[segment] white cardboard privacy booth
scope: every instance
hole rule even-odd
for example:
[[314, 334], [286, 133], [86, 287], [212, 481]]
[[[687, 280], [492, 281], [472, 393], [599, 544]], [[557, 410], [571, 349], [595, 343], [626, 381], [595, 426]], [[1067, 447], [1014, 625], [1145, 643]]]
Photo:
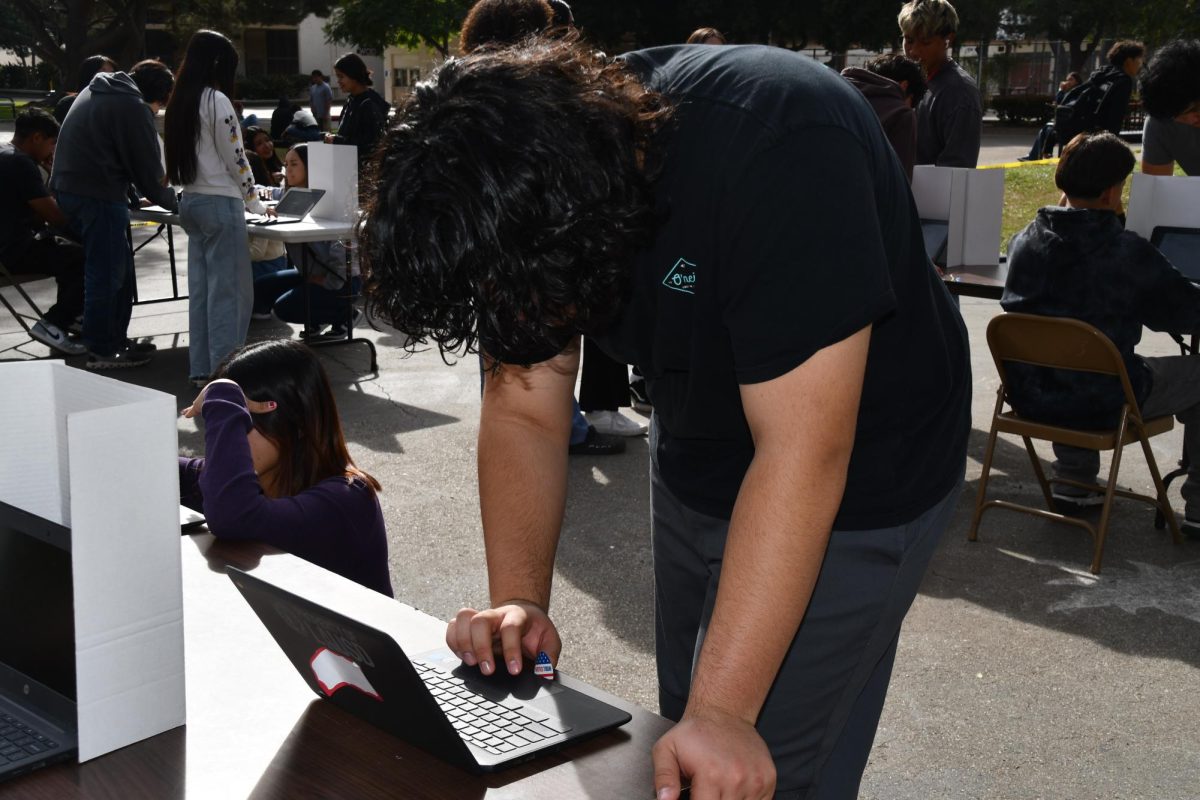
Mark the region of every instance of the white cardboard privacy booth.
[[1129, 205], [1127, 212], [1126, 228], [1150, 240], [1155, 228], [1162, 226], [1200, 228], [1200, 177], [1153, 176], [1141, 173], [1134, 173]]
[[80, 758], [82, 762], [185, 723], [184, 648], [179, 538], [176, 410], [173, 396], [72, 368], [54, 360], [0, 364], [0, 500], [70, 528], [74, 606], [76, 689]]
[[965, 266], [993, 266], [999, 263], [1000, 242], [1003, 210], [1005, 169], [972, 169], [919, 165], [914, 168], [912, 190], [920, 218], [948, 222], [946, 266], [950, 268]]
[[325, 193], [310, 214], [314, 220], [327, 220], [341, 222], [356, 222], [359, 214], [358, 173], [358, 152], [356, 146], [313, 143], [308, 145], [308, 188], [323, 189]]

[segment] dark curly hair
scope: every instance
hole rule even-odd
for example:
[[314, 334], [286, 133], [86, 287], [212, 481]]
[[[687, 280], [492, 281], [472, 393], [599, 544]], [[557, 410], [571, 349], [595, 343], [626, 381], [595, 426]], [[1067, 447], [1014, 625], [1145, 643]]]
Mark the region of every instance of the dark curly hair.
[[1141, 96], [1145, 110], [1153, 117], [1171, 119], [1181, 114], [1200, 99], [1200, 39], [1177, 39], [1160, 48], [1144, 68], [1141, 79]]
[[465, 55], [485, 45], [508, 45], [515, 44], [528, 37], [542, 32], [553, 24], [554, 12], [546, 0], [478, 0], [468, 13], [460, 32], [460, 48]]
[[865, 64], [864, 68], [871, 72], [890, 79], [896, 82], [907, 81], [906, 96], [911, 96], [913, 109], [917, 106], [926, 93], [927, 86], [924, 74], [919, 63], [908, 58], [901, 54], [883, 54], [872, 59]]
[[483, 351], [501, 361], [530, 363], [560, 352], [575, 334], [599, 332], [611, 321], [628, 295], [632, 255], [651, 241], [658, 222], [652, 195], [654, 143], [670, 112], [662, 97], [646, 89], [624, 65], [605, 60], [571, 34], [560, 40], [533, 40], [521, 47], [488, 50], [446, 62], [414, 92], [379, 148], [375, 193], [359, 230], [369, 309], [411, 337], [413, 346], [435, 341], [442, 354]]
[[1122, 40], [1113, 44], [1107, 52], [1106, 58], [1110, 65], [1119, 68], [1123, 68], [1126, 61], [1130, 59], [1143, 58], [1145, 49], [1141, 42], [1129, 40]]

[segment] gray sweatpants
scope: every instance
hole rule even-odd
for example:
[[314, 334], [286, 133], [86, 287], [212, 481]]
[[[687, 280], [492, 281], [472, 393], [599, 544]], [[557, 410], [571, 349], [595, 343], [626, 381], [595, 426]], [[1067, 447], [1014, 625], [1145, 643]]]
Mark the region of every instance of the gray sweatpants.
[[[961, 490], [961, 484], [912, 523], [886, 529], [833, 532], [809, 607], [767, 698], [756, 727], [770, 748], [777, 770], [778, 800], [855, 798], [879, 720], [895, 656], [899, 630], [942, 533], [948, 523]], [[655, 578], [656, 644], [661, 714], [678, 721], [686, 706], [693, 670], [715, 602], [729, 522], [688, 509], [667, 489], [652, 459], [651, 472], [652, 531]]]

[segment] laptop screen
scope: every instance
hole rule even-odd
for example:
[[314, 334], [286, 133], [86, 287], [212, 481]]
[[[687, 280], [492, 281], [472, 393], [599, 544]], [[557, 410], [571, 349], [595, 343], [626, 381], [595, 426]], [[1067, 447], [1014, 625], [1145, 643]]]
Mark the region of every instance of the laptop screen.
[[68, 529], [0, 501], [0, 610], [0, 663], [72, 700], [76, 698], [73, 584]]
[[1156, 227], [1152, 233], [1151, 242], [1172, 264], [1177, 270], [1192, 281], [1200, 282], [1200, 229], [1165, 227]]
[[944, 266], [946, 259], [946, 247], [948, 236], [948, 221], [921, 219], [920, 221], [926, 251], [928, 256], [934, 263]]
[[320, 190], [300, 188], [292, 188], [285, 192], [274, 210], [280, 215], [295, 217], [302, 217], [306, 215], [312, 210], [323, 195], [325, 190]]

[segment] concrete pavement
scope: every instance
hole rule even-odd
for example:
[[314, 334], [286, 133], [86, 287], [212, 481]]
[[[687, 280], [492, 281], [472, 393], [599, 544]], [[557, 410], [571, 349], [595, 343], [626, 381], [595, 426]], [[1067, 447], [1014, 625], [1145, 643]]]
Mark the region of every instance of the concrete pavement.
[[[978, 544], [965, 539], [997, 382], [982, 332], [999, 307], [992, 301], [964, 299], [961, 308], [972, 337], [975, 398], [966, 491], [904, 627], [894, 679], [861, 793], [880, 800], [954, 798], [1200, 798], [1200, 542], [1175, 546], [1152, 526], [1152, 512], [1134, 502], [1116, 504], [1101, 577], [1088, 574], [1091, 543], [1083, 532], [996, 509], [984, 517]], [[444, 618], [463, 605], [486, 603], [486, 585], [475, 481], [474, 451], [479, 405], [475, 359], [448, 366], [431, 350], [406, 355], [394, 330], [365, 330], [379, 349], [380, 372], [368, 375], [362, 347], [323, 348], [320, 355], [332, 376], [353, 458], [382, 482], [394, 584], [398, 598]], [[570, 459], [570, 498], [557, 565], [553, 613], [566, 643], [561, 668], [651, 709], [655, 708], [646, 443], [637, 438], [622, 456]], [[187, 306], [178, 301], [136, 307], [131, 334], [154, 337], [160, 353], [149, 367], [111, 374], [174, 395], [181, 409], [194, 395], [186, 380]], [[998, 449], [993, 493], [1032, 502], [1040, 495], [1019, 442], [1007, 441]], [[165, 245], [155, 241], [137, 259], [142, 297], [166, 294]], [[5, 314], [0, 319], [0, 359], [44, 356]], [[1032, 130], [985, 137], [984, 163], [1003, 163], [1032, 139]], [[1122, 463], [1121, 483], [1146, 491], [1151, 483], [1140, 453], [1131, 449]], [[1160, 467], [1171, 468], [1183, 441], [1179, 428], [1153, 442]], [[200, 453], [204, 441], [193, 421], [178, 422], [180, 450]], [[1146, 354], [1171, 354], [1175, 347], [1165, 336], [1146, 334], [1142, 349]], [[295, 334], [280, 324], [255, 322], [250, 337]], [[46, 281], [28, 285], [39, 302], [48, 302], [54, 287]], [[177, 231], [181, 266], [186, 260], [185, 236]], [[137, 228], [139, 242], [151, 231]]]

